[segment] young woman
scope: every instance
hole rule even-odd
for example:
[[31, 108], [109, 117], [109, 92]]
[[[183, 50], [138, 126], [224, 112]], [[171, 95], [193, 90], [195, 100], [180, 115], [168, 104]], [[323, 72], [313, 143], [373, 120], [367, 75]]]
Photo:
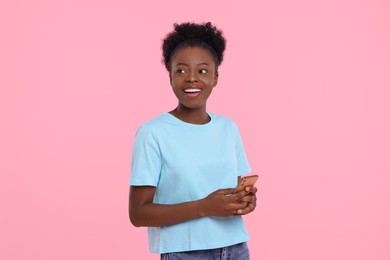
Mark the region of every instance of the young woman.
[[165, 112], [140, 126], [137, 132], [133, 148], [130, 184], [129, 209], [130, 220], [134, 226], [148, 226], [150, 252], [161, 253], [161, 259], [223, 259], [246, 260], [250, 258], [246, 242], [249, 238], [241, 216], [252, 212], [256, 206], [256, 187], [248, 187], [243, 191], [234, 194], [234, 190], [241, 175], [249, 173], [250, 169], [238, 130], [234, 122], [225, 117], [207, 112], [206, 108], [207, 100], [218, 81], [218, 68], [222, 61], [225, 48], [225, 40], [221, 31], [209, 23], [204, 24], [185, 23], [174, 25], [174, 31], [167, 35], [163, 42], [163, 61], [169, 73], [170, 83], [178, 101], [177, 107], [169, 112]]

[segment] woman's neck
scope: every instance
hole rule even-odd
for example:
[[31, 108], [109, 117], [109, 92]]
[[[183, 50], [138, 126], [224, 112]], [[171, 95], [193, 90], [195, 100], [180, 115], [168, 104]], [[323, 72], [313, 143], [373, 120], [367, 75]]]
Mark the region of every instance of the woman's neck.
[[209, 122], [211, 120], [205, 108], [201, 109], [191, 109], [185, 108], [178, 106], [178, 107], [171, 111], [169, 113], [181, 120], [188, 123], [195, 124], [205, 124]]

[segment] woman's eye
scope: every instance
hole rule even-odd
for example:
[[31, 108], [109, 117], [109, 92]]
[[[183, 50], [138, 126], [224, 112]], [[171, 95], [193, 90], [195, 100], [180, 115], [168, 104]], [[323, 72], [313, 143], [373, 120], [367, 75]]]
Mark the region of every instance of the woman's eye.
[[183, 69], [178, 69], [177, 72], [179, 74], [184, 74], [185, 72], [185, 70]]
[[202, 74], [206, 74], [207, 72], [207, 70], [206, 69], [203, 69], [199, 70], [199, 73]]

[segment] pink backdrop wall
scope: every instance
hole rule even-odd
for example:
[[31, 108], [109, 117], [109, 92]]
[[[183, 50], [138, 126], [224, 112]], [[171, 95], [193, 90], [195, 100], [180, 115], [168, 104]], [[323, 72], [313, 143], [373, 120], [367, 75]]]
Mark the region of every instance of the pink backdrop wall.
[[0, 259], [38, 259], [43, 260], [96, 259], [159, 259], [147, 250], [146, 229], [131, 227], [127, 214], [128, 185], [131, 148], [137, 126], [142, 122], [177, 105], [166, 74], [161, 62], [160, 42], [174, 22], [195, 21], [211, 21], [224, 30], [228, 43], [225, 61], [220, 70], [220, 81], [209, 102], [209, 110], [231, 117], [238, 123], [254, 173], [260, 174], [258, 207], [253, 214], [245, 217], [251, 239], [249, 243], [253, 259], [273, 260], [292, 259], [301, 260], [324, 259], [385, 260], [390, 259], [390, 50], [390, 5], [388, 1], [373, 0], [369, 1], [195, 1], [79, 1], [1, 1], [0, 6], [0, 114], [1, 118], [0, 157], [1, 186]]

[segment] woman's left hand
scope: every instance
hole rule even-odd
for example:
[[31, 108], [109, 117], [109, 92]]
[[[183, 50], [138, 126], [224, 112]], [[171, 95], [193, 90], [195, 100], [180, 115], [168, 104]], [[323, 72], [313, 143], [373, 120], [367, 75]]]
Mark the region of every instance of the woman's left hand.
[[245, 207], [245, 208], [237, 210], [237, 214], [241, 215], [245, 215], [251, 213], [256, 207], [256, 203], [257, 199], [256, 195], [257, 189], [256, 187], [246, 187], [245, 190], [246, 192], [247, 190], [248, 194], [240, 199], [241, 202], [246, 202], [247, 204]]

